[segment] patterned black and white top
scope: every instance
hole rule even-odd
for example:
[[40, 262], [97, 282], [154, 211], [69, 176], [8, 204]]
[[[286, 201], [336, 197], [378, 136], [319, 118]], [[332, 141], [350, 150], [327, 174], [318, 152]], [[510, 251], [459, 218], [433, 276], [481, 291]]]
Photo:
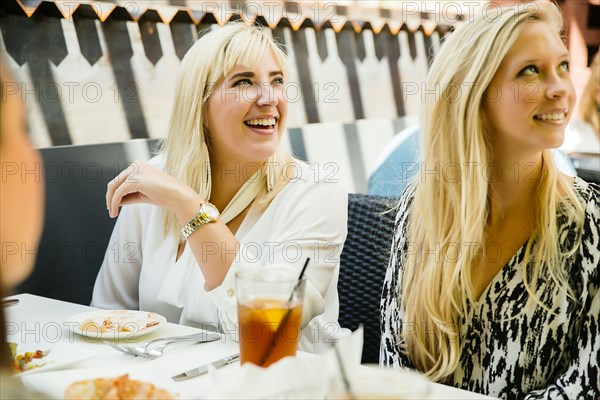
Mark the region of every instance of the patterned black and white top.
[[[574, 301], [556, 287], [550, 279], [540, 279], [536, 295], [555, 312], [551, 314], [533, 302], [527, 302], [528, 296], [522, 277], [524, 248], [519, 249], [491, 282], [476, 304], [470, 305], [468, 314], [461, 319], [461, 354], [458, 369], [445, 383], [467, 390], [506, 399], [600, 399], [600, 272], [600, 187], [576, 178], [574, 186], [584, 205], [585, 213], [582, 242], [578, 251], [564, 262], [570, 284], [578, 299]], [[398, 292], [401, 287], [399, 272], [405, 260], [405, 236], [413, 190], [407, 190], [400, 203], [390, 261], [385, 278], [381, 303], [381, 322], [382, 330], [380, 363], [385, 366], [414, 367], [407, 355], [399, 350], [398, 335], [403, 319], [402, 304], [398, 304]], [[573, 228], [567, 225], [566, 218], [558, 218], [561, 246], [567, 246], [574, 236]]]

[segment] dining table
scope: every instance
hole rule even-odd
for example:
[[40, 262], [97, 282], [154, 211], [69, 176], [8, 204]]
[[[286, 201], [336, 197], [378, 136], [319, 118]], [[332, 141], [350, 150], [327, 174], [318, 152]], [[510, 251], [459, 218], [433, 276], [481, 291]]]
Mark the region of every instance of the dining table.
[[[92, 307], [29, 294], [21, 293], [3, 300], [17, 299], [18, 303], [5, 308], [7, 340], [18, 345], [17, 349], [30, 349], [49, 350], [48, 363], [19, 375], [27, 388], [46, 394], [53, 398], [63, 398], [66, 387], [75, 381], [129, 374], [132, 379], [144, 380], [177, 394], [182, 398], [202, 398], [216, 385], [227, 384], [227, 376], [241, 369], [239, 362], [234, 362], [219, 369], [217, 375], [213, 372], [182, 381], [174, 381], [171, 377], [193, 368], [239, 353], [239, 345], [233, 338], [223, 335], [220, 340], [204, 343], [175, 343], [167, 348], [162, 357], [155, 359], [147, 359], [124, 354], [107, 345], [102, 338], [83, 336], [74, 332], [70, 319], [73, 315], [98, 310]], [[199, 328], [166, 322], [157, 330], [142, 336], [117, 340], [118, 344], [125, 342], [132, 344], [161, 337], [187, 335], [202, 332]], [[428, 381], [427, 397], [431, 399], [490, 399], [483, 395]], [[311, 356], [307, 353], [298, 352], [298, 357]], [[371, 366], [361, 366], [361, 368], [378, 368]]]

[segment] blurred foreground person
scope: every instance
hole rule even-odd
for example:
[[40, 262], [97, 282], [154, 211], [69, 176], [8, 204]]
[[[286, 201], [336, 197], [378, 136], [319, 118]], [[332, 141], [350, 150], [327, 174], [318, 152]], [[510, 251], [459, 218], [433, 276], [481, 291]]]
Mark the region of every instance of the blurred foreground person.
[[[0, 299], [9, 293], [13, 288], [31, 273], [36, 257], [24, 250], [36, 248], [42, 231], [44, 195], [41, 174], [30, 173], [24, 174], [23, 171], [41, 171], [41, 160], [37, 152], [32, 149], [26, 133], [24, 108], [21, 102], [21, 93], [15, 89], [18, 84], [14, 80], [0, 58], [0, 161], [2, 173], [2, 180], [0, 194], [0, 243], [1, 249], [0, 272]], [[17, 378], [12, 378], [10, 368], [12, 357], [6, 339], [6, 329], [4, 309], [0, 308], [0, 399], [35, 399], [39, 396], [26, 390]], [[6, 56], [0, 53], [0, 57]]]

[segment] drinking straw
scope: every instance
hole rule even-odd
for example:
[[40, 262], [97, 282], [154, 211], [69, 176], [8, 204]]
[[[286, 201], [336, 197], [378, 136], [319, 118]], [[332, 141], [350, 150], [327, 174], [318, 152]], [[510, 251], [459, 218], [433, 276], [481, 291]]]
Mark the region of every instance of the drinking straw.
[[[284, 328], [291, 314], [292, 308], [288, 308], [284, 316], [276, 330], [274, 334], [273, 339], [269, 344], [265, 352], [259, 361], [260, 365], [263, 366], [271, 354], [275, 347], [277, 340]], [[290, 295], [288, 302], [289, 304], [293, 299], [295, 293], [299, 288], [302, 279], [306, 269], [310, 261], [310, 258], [307, 258], [298, 278], [298, 280]]]

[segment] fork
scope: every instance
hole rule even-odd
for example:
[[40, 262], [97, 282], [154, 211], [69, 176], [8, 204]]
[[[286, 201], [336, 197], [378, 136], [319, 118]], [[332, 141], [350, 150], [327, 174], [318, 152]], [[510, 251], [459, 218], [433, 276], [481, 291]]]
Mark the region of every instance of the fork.
[[176, 342], [176, 341], [172, 340], [174, 341], [168, 341], [163, 343], [156, 347], [151, 349], [147, 349], [146, 351], [138, 353], [137, 355], [147, 359], [154, 359], [159, 358], [162, 356], [165, 349], [169, 344]]
[[[135, 346], [135, 347], [117, 343], [106, 341], [104, 343], [119, 351], [129, 355], [142, 357], [152, 359], [160, 357], [166, 346], [174, 342], [187, 341], [195, 341], [198, 343], [211, 342], [220, 339], [221, 335], [217, 333], [209, 333], [203, 332], [190, 335], [160, 338], [141, 343]], [[156, 349], [149, 350], [149, 346], [155, 343], [164, 341], [166, 342], [156, 347]]]
[[[173, 340], [167, 341], [153, 348], [148, 348], [142, 352], [137, 352], [137, 349], [133, 348], [139, 356], [149, 359], [153, 359], [160, 358], [163, 354], [165, 347], [175, 342], [185, 341], [193, 339], [186, 339], [184, 340]], [[214, 334], [211, 336], [207, 336], [198, 340], [193, 340], [196, 342], [203, 343], [213, 341], [219, 339], [221, 336], [218, 334]], [[127, 348], [129, 346], [122, 346]]]
[[221, 338], [221, 334], [214, 332], [202, 332], [189, 335], [177, 336], [156, 339], [145, 342], [139, 343], [134, 347], [127, 345], [122, 345], [123, 348], [128, 349], [135, 349], [134, 353], [145, 353], [149, 348], [152, 344], [164, 341], [170, 341], [168, 342], [179, 341], [186, 341], [209, 342], [217, 340]]
[[108, 341], [104, 341], [104, 345], [105, 344], [122, 353], [135, 357], [139, 355], [138, 353], [133, 353], [135, 352], [131, 351], [136, 349], [132, 348], [131, 349], [123, 347], [123, 345], [116, 343]]

